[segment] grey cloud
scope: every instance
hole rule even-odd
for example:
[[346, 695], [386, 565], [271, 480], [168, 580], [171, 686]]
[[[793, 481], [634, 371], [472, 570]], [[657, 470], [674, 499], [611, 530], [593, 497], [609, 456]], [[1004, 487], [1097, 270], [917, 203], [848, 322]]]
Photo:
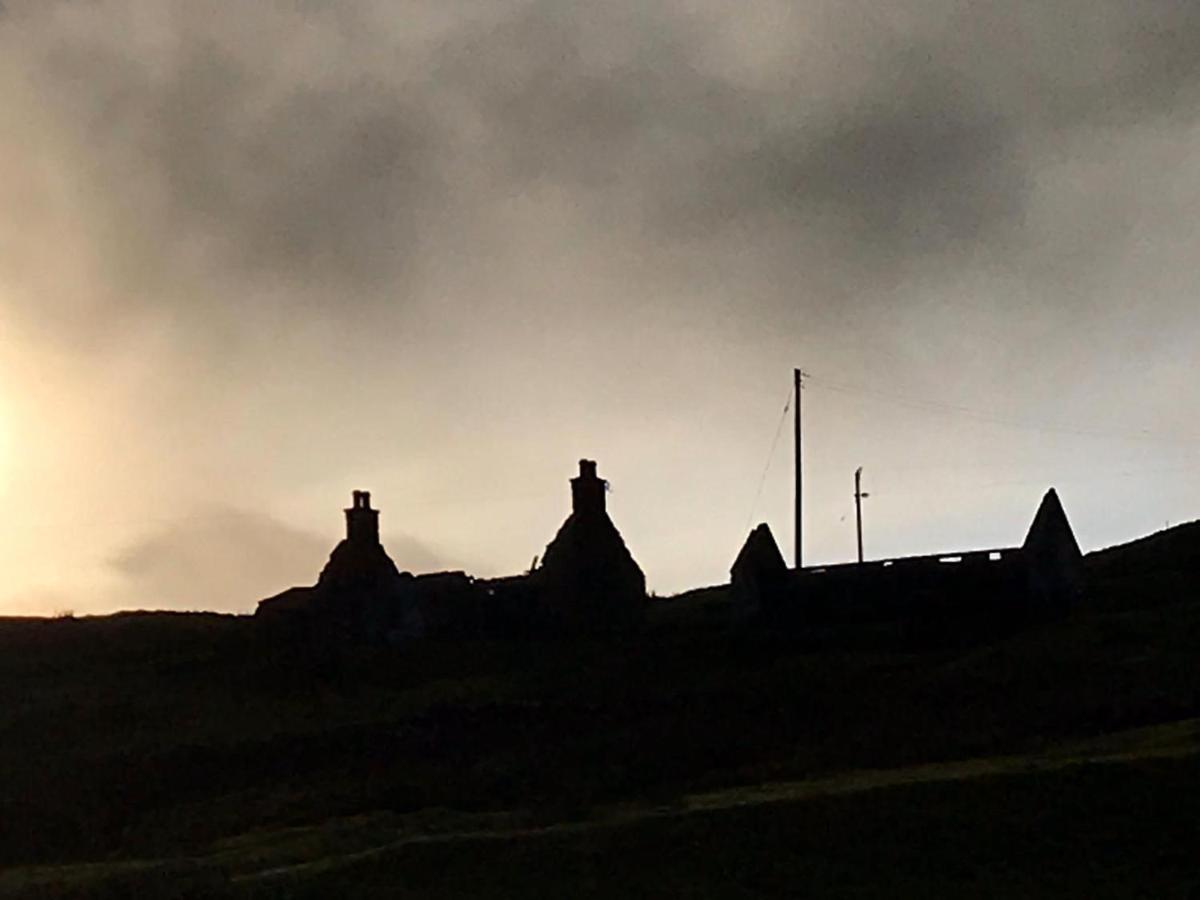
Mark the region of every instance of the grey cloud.
[[[759, 61], [771, 76], [751, 85], [735, 83], [710, 57], [725, 19], [672, 4], [501, 3], [466, 7], [433, 32], [416, 26], [434, 7], [363, 4], [164, 4], [167, 32], [146, 60], [120, 30], [136, 28], [136, 16], [99, 2], [74, 30], [56, 29], [55, 3], [26, 7], [9, 39], [78, 130], [95, 162], [89, 193], [97, 240], [106, 244], [118, 297], [155, 296], [153, 301], [240, 304], [265, 279], [292, 305], [348, 310], [421, 293], [414, 271], [424, 259], [463, 253], [484, 242], [490, 211], [533, 181], [558, 182], [574, 193], [581, 217], [612, 221], [638, 241], [667, 246], [730, 223], [766, 230], [781, 222], [839, 242], [850, 255], [919, 255], [951, 238], [969, 243], [999, 236], [1020, 221], [1039, 133], [1140, 115], [1193, 115], [1187, 100], [1200, 68], [1200, 11], [1184, 1], [984, 4], [946, 1], [896, 7], [906, 31], [853, 5], [802, 4], [786, 26], [797, 45], [817, 51]], [[197, 290], [177, 284], [198, 256]], [[858, 67], [850, 86], [838, 82], [841, 67]]]
[[[217, 609], [235, 612], [252, 611], [256, 601], [293, 585], [314, 583], [335, 542], [285, 524], [263, 513], [230, 507], [216, 507], [166, 523], [119, 551], [110, 563], [122, 580], [113, 605], [127, 607], [201, 609]], [[441, 557], [420, 541], [405, 535], [390, 535], [384, 542], [398, 567], [419, 572], [445, 568]]]
[[[100, 432], [142, 442], [161, 466], [142, 500], [150, 507], [210, 472], [215, 499], [270, 466], [267, 491], [289, 492], [296, 483], [370, 477], [399, 461], [426, 460], [413, 478], [454, 481], [482, 453], [507, 491], [523, 476], [513, 462], [578, 451], [608, 458], [632, 411], [643, 413], [637, 459], [672, 453], [702, 459], [642, 435], [643, 427], [680, 435], [678, 447], [710, 443], [694, 422], [726, 415], [737, 391], [749, 397], [795, 356], [861, 385], [878, 376], [936, 391], [951, 368], [957, 392], [1035, 405], [1046, 384], [1115, 377], [1088, 362], [1191, 336], [1196, 119], [1200, 106], [1200, 6], [1189, 0], [896, 0], [662, 0], [455, 0], [261, 0], [8, 0], [0, 25], [0, 98], [13, 128], [0, 150], [0, 310], [32, 357], [88, 349], [54, 401], [65, 418], [86, 410]], [[316, 574], [330, 543], [234, 509], [155, 529], [115, 558], [131, 604], [241, 604]], [[400, 566], [439, 568], [438, 555], [396, 536], [387, 543]], [[82, 448], [52, 474], [93, 483], [95, 463]], [[500, 551], [479, 545], [480, 564], [500, 567]], [[437, 533], [467, 530], [447, 511]]]
[[396, 533], [389, 533], [382, 538], [386, 550], [400, 570], [418, 574], [462, 567], [462, 561], [448, 561], [443, 555], [414, 536]]
[[[1092, 3], [1076, 0], [1059, 8], [1052, 4], [1024, 3], [1017, 21], [1026, 24], [1029, 52], [1021, 54], [1022, 44], [1012, 45], [1014, 77], [1009, 78], [1026, 90], [1023, 98], [1032, 112], [1040, 110], [1048, 128], [1092, 124], [1126, 125], [1164, 115], [1194, 122], [1197, 113], [1195, 102], [1200, 81], [1200, 7], [1186, 0], [1150, 0], [1144, 3]], [[987, 52], [986, 30], [975, 44], [976, 54]], [[999, 7], [989, 15], [989, 25], [1003, 14]], [[1017, 66], [1028, 61], [1033, 65], [1024, 71]]]
[[375, 286], [381, 277], [401, 276], [420, 250], [419, 227], [434, 206], [439, 186], [428, 116], [396, 94], [366, 80], [339, 86], [298, 84], [271, 98], [251, 121], [236, 121], [246, 105], [255, 105], [244, 73], [237, 71], [237, 63], [210, 46], [192, 51], [155, 105], [157, 145], [151, 156], [160, 160], [169, 202], [169, 228], [219, 235], [225, 261], [252, 275], [276, 271], [302, 283], [316, 278], [331, 288], [348, 288], [343, 301], [354, 302], [357, 290]]
[[438, 82], [462, 97], [485, 122], [490, 145], [494, 146], [501, 176], [516, 180], [549, 179], [597, 189], [627, 190], [632, 180], [640, 190], [652, 186], [640, 183], [645, 158], [670, 154], [679, 140], [691, 134], [717, 141], [719, 128], [747, 127], [754, 111], [728, 86], [706, 73], [686, 39], [692, 31], [682, 19], [623, 2], [597, 7], [540, 2], [528, 5], [498, 27], [466, 30], [446, 46], [434, 75]]
[[162, 289], [155, 302], [168, 302], [183, 293], [170, 282], [187, 269], [176, 263], [198, 253], [207, 259], [204, 273], [218, 285], [240, 282], [249, 288], [262, 277], [300, 287], [306, 303], [314, 288], [336, 294], [341, 304], [353, 303], [383, 283], [403, 277], [419, 254], [421, 223], [436, 209], [441, 187], [435, 152], [436, 126], [429, 114], [368, 64], [355, 59], [315, 60], [311, 70], [293, 61], [291, 78], [276, 55], [286, 58], [293, 31], [313, 27], [336, 46], [345, 42], [337, 19], [308, 22], [298, 14], [276, 13], [247, 13], [206, 24], [179, 12], [174, 47], [164, 60], [140, 60], [112, 35], [77, 33], [65, 40], [47, 36], [44, 50], [32, 59], [86, 142], [93, 180], [88, 211], [96, 218], [95, 231], [112, 263], [109, 275], [134, 296], [147, 280]]
[[318, 537], [293, 528], [262, 514], [231, 508], [217, 508], [166, 524], [119, 552], [112, 561], [113, 570], [123, 578], [116, 604], [127, 607], [206, 609], [249, 611], [256, 600], [303, 580], [304, 573], [318, 566], [329, 549]]
[[898, 78], [892, 88], [854, 112], [826, 123], [801, 123], [765, 136], [759, 144], [713, 161], [702, 184], [671, 214], [680, 228], [694, 228], [708, 220], [719, 225], [748, 215], [771, 213], [781, 216], [784, 224], [825, 232], [852, 253], [869, 254], [864, 263], [934, 250], [959, 240], [974, 241], [1018, 221], [1028, 173], [1010, 122], [970, 102], [970, 85], [959, 84], [952, 73], [917, 73], [911, 79]]
[[705, 58], [705, 34], [683, 14], [644, 13], [621, 3], [595, 14], [564, 4], [532, 4], [505, 26], [464, 41], [440, 75], [466, 93], [489, 126], [488, 139], [502, 155], [493, 161], [509, 179], [561, 181], [596, 208], [630, 199], [618, 211], [631, 218], [615, 223], [637, 237], [666, 246], [726, 229], [744, 239], [782, 225], [833, 242], [867, 268], [960, 244], [970, 249], [990, 240], [993, 253], [1015, 244], [1044, 141], [1064, 131], [1167, 115], [1189, 120], [1200, 55], [1200, 15], [1192, 4], [1163, 1], [1134, 9], [1119, 3], [993, 5], [949, 2], [904, 7], [922, 27], [909, 26], [914, 37], [871, 35], [869, 25], [838, 30], [844, 56], [866, 74], [851, 93], [802, 57], [776, 61], [770, 90], [731, 83]]

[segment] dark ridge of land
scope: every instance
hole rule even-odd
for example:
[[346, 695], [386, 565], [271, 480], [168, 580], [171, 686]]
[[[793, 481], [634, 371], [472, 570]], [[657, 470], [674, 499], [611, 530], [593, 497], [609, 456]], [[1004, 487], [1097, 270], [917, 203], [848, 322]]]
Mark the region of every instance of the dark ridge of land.
[[984, 647], [917, 654], [894, 650], [806, 650], [755, 635], [651, 633], [620, 644], [423, 644], [404, 654], [357, 654], [310, 663], [259, 645], [248, 620], [153, 615], [43, 623], [39, 634], [0, 628], [0, 847], [7, 866], [192, 853], [229, 836], [379, 811], [406, 813], [439, 808], [471, 813], [519, 813], [538, 823], [572, 820], [599, 806], [619, 802], [669, 803], [686, 794], [870, 768], [889, 768], [1036, 751], [1058, 742], [1200, 715], [1200, 604], [1192, 602], [1127, 613], [1083, 616]]
[[[1084, 561], [1087, 583], [1087, 594], [1081, 601], [1082, 609], [1093, 611], [1115, 611], [1169, 605], [1189, 596], [1200, 594], [1200, 520], [1171, 527], [1148, 536], [1085, 554]], [[727, 612], [729, 584], [725, 583], [692, 589], [673, 596], [658, 598], [650, 605], [660, 622], [700, 625], [706, 622], [722, 622]]]
[[1119, 561], [1137, 564], [1144, 567], [1169, 568], [1186, 564], [1190, 561], [1193, 565], [1200, 561], [1200, 519], [1168, 527], [1143, 537], [1090, 552], [1087, 557], [1097, 564]]
[[1141, 608], [1173, 602], [1177, 598], [1195, 595], [1200, 588], [1200, 522], [1192, 522], [1169, 528], [1146, 537], [1091, 553], [1084, 558], [1091, 590], [1090, 602], [1093, 609], [1124, 609]]
[[[987, 644], [915, 652], [886, 631], [837, 635], [816, 644], [726, 626], [720, 585], [652, 604], [648, 629], [627, 639], [563, 642], [424, 642], [397, 653], [361, 650], [307, 655], [267, 641], [249, 618], [208, 614], [130, 613], [104, 617], [0, 620], [0, 869], [0, 895], [53, 897], [182, 896], [394, 896], [401, 885], [418, 896], [753, 896], [816, 895], [1127, 896], [1185, 896], [1200, 883], [1195, 857], [1178, 849], [1197, 829], [1194, 813], [1196, 736], [1177, 724], [1200, 718], [1200, 567], [1194, 562], [1200, 527], [1193, 524], [1089, 556], [1090, 597], [1070, 618]], [[1091, 765], [1079, 746], [1133, 729], [1177, 736], [1184, 750], [1172, 760], [1156, 745]], [[287, 877], [236, 882], [215, 860], [232, 847], [255, 860], [239, 873], [284, 867]], [[882, 770], [888, 788], [827, 797], [818, 786], [863, 780]], [[906, 785], [913, 772], [974, 772], [980, 776]], [[482, 845], [426, 838], [481, 830], [495, 836]], [[996, 757], [1026, 759], [1014, 769], [986, 769]], [[1039, 762], [1068, 754], [1079, 764], [1057, 768]], [[703, 808], [700, 797], [736, 798]]]

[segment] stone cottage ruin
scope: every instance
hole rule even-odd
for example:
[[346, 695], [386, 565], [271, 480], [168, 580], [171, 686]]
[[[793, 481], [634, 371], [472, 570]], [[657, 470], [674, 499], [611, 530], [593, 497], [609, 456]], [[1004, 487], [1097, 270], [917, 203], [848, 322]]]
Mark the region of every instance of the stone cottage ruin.
[[540, 568], [531, 573], [530, 580], [543, 616], [552, 627], [574, 631], [611, 630], [633, 627], [641, 619], [646, 602], [645, 577], [606, 511], [607, 482], [597, 477], [597, 462], [585, 459], [579, 461], [579, 475], [571, 480], [572, 512], [544, 552]]
[[571, 480], [572, 511], [544, 552], [541, 566], [521, 575], [495, 579], [476, 579], [459, 570], [417, 575], [397, 569], [379, 538], [379, 511], [372, 507], [368, 491], [353, 491], [351, 508], [346, 509], [346, 537], [336, 546], [314, 586], [295, 587], [259, 602], [255, 616], [265, 624], [298, 636], [324, 641], [397, 644], [424, 637], [518, 636], [536, 633], [582, 633], [620, 631], [638, 625], [646, 604], [645, 578], [606, 511], [606, 482], [598, 477], [594, 460], [580, 460], [579, 475]]
[[472, 579], [462, 572], [445, 572], [419, 576], [398, 570], [379, 538], [379, 511], [371, 507], [370, 492], [353, 491], [351, 507], [345, 510], [347, 536], [337, 544], [314, 586], [295, 587], [260, 602], [255, 615], [263, 622], [326, 641], [357, 642], [396, 642], [433, 633], [469, 633], [478, 628], [474, 619]]
[[895, 622], [926, 629], [953, 628], [972, 621], [989, 631], [1056, 616], [1066, 611], [1083, 590], [1083, 557], [1055, 489], [1045, 494], [1022, 546], [897, 558], [860, 563], [788, 569], [767, 525], [761, 524], [753, 530], [731, 568], [731, 591], [737, 618], [802, 628]]

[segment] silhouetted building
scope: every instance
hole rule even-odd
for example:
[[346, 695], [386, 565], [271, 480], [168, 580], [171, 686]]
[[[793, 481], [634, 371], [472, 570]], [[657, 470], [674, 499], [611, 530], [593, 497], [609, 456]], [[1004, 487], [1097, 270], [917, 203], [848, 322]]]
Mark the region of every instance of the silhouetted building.
[[346, 509], [346, 537], [336, 546], [314, 586], [293, 588], [260, 602], [255, 615], [269, 623], [283, 625], [320, 640], [362, 643], [396, 643], [432, 635], [470, 633], [479, 626], [478, 593], [469, 577], [458, 571], [416, 576], [398, 570], [379, 540], [379, 511], [371, 507], [369, 492], [353, 491], [351, 508]]
[[763, 604], [776, 603], [788, 586], [790, 572], [767, 523], [761, 523], [753, 529], [738, 555], [731, 569], [731, 585], [735, 612], [740, 619], [754, 618], [763, 612]]
[[398, 570], [379, 540], [379, 511], [371, 507], [369, 492], [354, 491], [352, 506], [345, 511], [347, 531], [313, 586], [292, 588], [260, 602], [255, 614], [263, 621], [315, 640], [397, 644], [424, 637], [517, 636], [541, 632], [596, 632], [625, 629], [639, 623], [646, 603], [645, 579], [605, 509], [606, 483], [596, 475], [596, 462], [582, 460], [579, 476], [571, 480], [573, 509], [544, 554], [542, 564], [522, 575], [479, 581], [460, 571], [416, 575]]
[[579, 463], [579, 475], [571, 480], [572, 512], [544, 552], [541, 566], [531, 574], [540, 611], [550, 626], [575, 631], [611, 630], [632, 627], [641, 620], [646, 604], [645, 577], [606, 511], [607, 482], [597, 476], [595, 461], [583, 459]]
[[1060, 615], [1073, 603], [1083, 588], [1083, 558], [1056, 491], [1051, 489], [1044, 497], [1023, 544], [1019, 547], [888, 559], [871, 562], [781, 570], [782, 557], [768, 528], [761, 524], [751, 534], [731, 570], [731, 591], [738, 616], [798, 627], [901, 621], [931, 632], [972, 621], [984, 628], [997, 628]]

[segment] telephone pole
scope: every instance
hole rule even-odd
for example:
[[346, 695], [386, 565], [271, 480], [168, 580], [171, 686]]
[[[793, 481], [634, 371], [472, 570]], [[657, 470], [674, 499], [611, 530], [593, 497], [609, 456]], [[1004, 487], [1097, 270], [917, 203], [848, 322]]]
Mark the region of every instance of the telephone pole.
[[794, 534], [795, 547], [794, 552], [795, 567], [798, 572], [803, 566], [802, 541], [802, 491], [803, 481], [802, 458], [802, 385], [803, 372], [797, 367], [794, 371], [794, 437], [795, 501], [794, 516], [795, 523]]
[[864, 493], [861, 489], [861, 480], [863, 469], [861, 466], [855, 471], [855, 492], [854, 494], [856, 509], [857, 545], [858, 563], [862, 564], [864, 560], [862, 514], [862, 499], [869, 497], [869, 493]]

